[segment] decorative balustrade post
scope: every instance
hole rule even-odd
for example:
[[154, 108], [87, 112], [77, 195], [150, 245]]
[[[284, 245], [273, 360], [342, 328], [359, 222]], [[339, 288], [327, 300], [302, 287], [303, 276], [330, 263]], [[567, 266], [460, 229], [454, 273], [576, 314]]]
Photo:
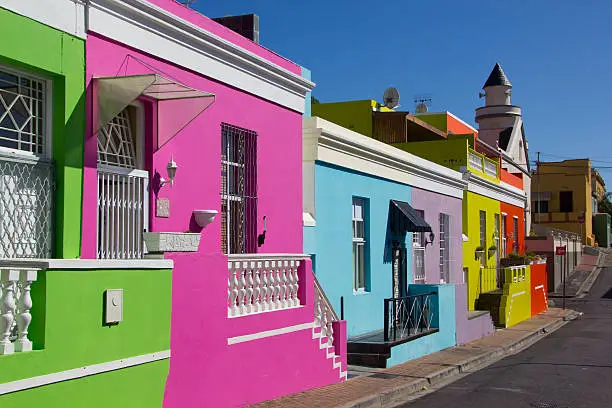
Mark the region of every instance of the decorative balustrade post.
[[32, 282], [36, 281], [37, 277], [37, 270], [22, 270], [20, 274], [19, 284], [21, 292], [20, 301], [17, 310], [17, 317], [18, 337], [15, 343], [15, 351], [20, 352], [32, 351], [32, 343], [28, 338], [28, 328], [31, 322], [32, 318], [30, 311], [32, 307], [32, 301], [30, 292]]
[[263, 310], [262, 299], [262, 285], [261, 274], [263, 273], [262, 264], [261, 260], [253, 263], [256, 264], [254, 272], [254, 290], [253, 292], [254, 308], [253, 308], [255, 312], [259, 312]]
[[262, 276], [262, 284], [261, 295], [262, 311], [269, 310], [269, 299], [270, 295], [269, 284], [269, 279], [270, 261], [264, 261], [263, 265]]
[[333, 332], [333, 320], [330, 312], [327, 308], [326, 310], [326, 314], [330, 314], [326, 320], [327, 320], [327, 328], [326, 332], [327, 332], [328, 343], [330, 346], [333, 345], [333, 339], [334, 341]]
[[298, 275], [300, 265], [300, 261], [295, 261], [293, 268], [292, 266], [293, 278], [293, 287], [292, 294], [293, 306], [298, 306], [300, 305], [300, 301], [298, 293], [299, 293], [299, 273]]
[[315, 318], [314, 323], [316, 327], [321, 326], [322, 320], [321, 316], [322, 312], [322, 304], [321, 306], [322, 299], [321, 295], [317, 289], [315, 292]]
[[279, 269], [279, 263], [282, 261], [271, 261], [270, 279], [270, 283], [272, 291], [271, 297], [269, 301], [271, 311], [279, 308], [280, 290], [280, 279], [278, 275]]
[[239, 267], [237, 271], [240, 276], [238, 278], [238, 288], [239, 292], [238, 299], [239, 314], [242, 315], [246, 314], [247, 310], [246, 305], [246, 287], [247, 283], [245, 274], [247, 266], [248, 266], [246, 262], [238, 262]]
[[277, 304], [279, 308], [283, 309], [287, 307], [287, 299], [289, 295], [288, 288], [288, 284], [287, 271], [288, 261], [279, 261], [278, 275], [279, 277], [279, 298]]
[[15, 317], [15, 291], [16, 283], [19, 278], [19, 271], [15, 270], [0, 270], [0, 282], [2, 290], [2, 298], [0, 298], [0, 355], [11, 354], [14, 352], [14, 345], [9, 339], [10, 334]]
[[244, 263], [246, 267], [245, 273], [246, 285], [245, 306], [247, 313], [255, 312], [256, 310], [254, 306], [255, 302], [253, 297], [254, 291], [254, 287], [253, 270], [255, 265], [255, 261], [249, 261]]
[[230, 313], [233, 317], [240, 313], [239, 300], [239, 281], [237, 275], [237, 271], [239, 268], [240, 262], [229, 262], [229, 281], [231, 294], [230, 295]]

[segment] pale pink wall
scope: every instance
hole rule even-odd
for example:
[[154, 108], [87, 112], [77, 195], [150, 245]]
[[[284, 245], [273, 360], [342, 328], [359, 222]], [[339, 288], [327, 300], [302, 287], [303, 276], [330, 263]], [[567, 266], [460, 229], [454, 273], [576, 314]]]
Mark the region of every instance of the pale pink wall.
[[170, 372], [166, 384], [164, 407], [230, 407], [245, 406], [284, 395], [339, 382], [339, 371], [333, 368], [333, 359], [327, 359], [325, 350], [320, 349], [318, 340], [312, 339], [312, 329], [307, 329], [232, 345], [227, 345], [227, 338], [283, 327], [312, 322], [314, 293], [310, 260], [306, 262], [299, 274], [300, 281], [307, 290], [302, 291], [300, 298], [305, 305], [297, 309], [264, 313], [245, 317], [227, 318], [227, 292], [221, 288], [227, 287], [227, 258], [220, 254], [197, 254], [172, 254], [175, 265], [173, 273], [173, 299]]
[[297, 74], [301, 74], [301, 68], [296, 64], [261, 46], [229, 29], [219, 24], [205, 16], [173, 0], [148, 0], [148, 2], [156, 5], [173, 14], [198, 26], [255, 54], [268, 60], [289, 71]]
[[[156, 171], [162, 177], [166, 177], [166, 166], [171, 154], [179, 166], [173, 188], [168, 185], [161, 188], [158, 196], [170, 198], [170, 218], [151, 217], [150, 231], [185, 231], [189, 229], [193, 209], [220, 209], [220, 148], [221, 138], [220, 125], [224, 122], [256, 131], [258, 148], [258, 234], [263, 230], [262, 216], [267, 215], [267, 239], [258, 252], [279, 253], [302, 253], [302, 238], [301, 137], [301, 114], [210, 79], [185, 70], [94, 34], [89, 34], [86, 50], [89, 124], [85, 145], [82, 258], [94, 258], [96, 242], [96, 200], [97, 195], [96, 166], [97, 138], [92, 133], [91, 123], [95, 120], [95, 110], [92, 98], [92, 77], [115, 76], [130, 55], [128, 70], [122, 69], [123, 74], [144, 74], [152, 72], [131, 57], [141, 60], [170, 76], [194, 88], [216, 94], [216, 102], [152, 156], [152, 163], [148, 168], [152, 181]], [[203, 230], [200, 251], [208, 253], [220, 252], [220, 216]], [[153, 136], [149, 133], [146, 138], [149, 146]], [[152, 108], [146, 121], [151, 120]], [[154, 200], [152, 196], [152, 216]]]

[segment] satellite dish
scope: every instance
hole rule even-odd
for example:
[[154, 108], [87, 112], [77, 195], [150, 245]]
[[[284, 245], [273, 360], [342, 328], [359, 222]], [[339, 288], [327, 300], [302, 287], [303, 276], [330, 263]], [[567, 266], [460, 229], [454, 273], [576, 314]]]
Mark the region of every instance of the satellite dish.
[[428, 112], [428, 108], [426, 104], [425, 103], [421, 103], [417, 105], [416, 110], [416, 114], [421, 114], [426, 113]]
[[383, 102], [384, 106], [390, 109], [395, 109], [399, 107], [399, 97], [400, 97], [399, 93], [397, 89], [393, 87], [390, 87], [385, 90], [383, 97]]

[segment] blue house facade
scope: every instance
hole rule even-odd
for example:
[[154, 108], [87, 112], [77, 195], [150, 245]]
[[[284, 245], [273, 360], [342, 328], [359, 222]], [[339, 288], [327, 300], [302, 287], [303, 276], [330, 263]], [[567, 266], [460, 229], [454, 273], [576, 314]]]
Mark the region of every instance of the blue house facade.
[[[304, 119], [303, 156], [304, 202], [304, 251], [312, 256], [315, 275], [335, 310], [347, 321], [349, 363], [379, 366], [394, 365], [456, 344], [455, 285], [421, 281], [420, 261], [436, 233], [411, 205], [413, 186], [446, 194], [461, 199], [464, 183], [459, 173], [415, 156], [317, 117]], [[372, 360], [373, 353], [379, 356]]]

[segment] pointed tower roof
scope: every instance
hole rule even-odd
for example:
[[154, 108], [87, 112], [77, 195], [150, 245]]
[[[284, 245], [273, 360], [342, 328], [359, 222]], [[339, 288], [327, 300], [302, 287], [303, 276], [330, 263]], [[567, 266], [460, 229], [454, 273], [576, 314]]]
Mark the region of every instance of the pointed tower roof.
[[492, 86], [498, 86], [500, 85], [512, 87], [512, 85], [505, 74], [498, 62], [496, 64], [484, 85], [482, 89]]

